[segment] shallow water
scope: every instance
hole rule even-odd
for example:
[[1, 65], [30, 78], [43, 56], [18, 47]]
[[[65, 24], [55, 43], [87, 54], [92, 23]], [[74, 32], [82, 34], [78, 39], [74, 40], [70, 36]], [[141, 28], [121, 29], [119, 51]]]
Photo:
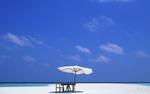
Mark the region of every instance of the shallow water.
[[1, 85], [0, 83], [0, 87], [34, 87], [38, 86], [36, 87], [43, 86], [48, 86], [50, 84], [45, 84], [39, 83], [41, 84], [37, 83], [2, 83]]
[[150, 83], [144, 83], [141, 85], [150, 86]]
[[[55, 83], [0, 83], [0, 87], [35, 87], [38, 86], [36, 87], [42, 86], [40, 87], [51, 85]], [[150, 86], [150, 83], [113, 83], [114, 84], [135, 84], [147, 86]], [[100, 84], [102, 83], [98, 83], [96, 84]], [[107, 84], [111, 84], [111, 83], [107, 83]], [[84, 84], [86, 84], [85, 82]], [[104, 84], [103, 82], [102, 84]], [[88, 83], [87, 82], [87, 84], [88, 84]]]

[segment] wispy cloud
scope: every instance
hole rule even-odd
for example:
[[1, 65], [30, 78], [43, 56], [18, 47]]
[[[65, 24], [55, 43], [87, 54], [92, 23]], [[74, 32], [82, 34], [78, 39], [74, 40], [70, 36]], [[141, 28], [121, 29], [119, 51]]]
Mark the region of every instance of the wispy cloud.
[[137, 1], [135, 0], [92, 0], [90, 1], [95, 1], [100, 3], [104, 3], [117, 2], [123, 2], [123, 3]]
[[38, 45], [42, 45], [43, 43], [44, 42], [40, 41], [33, 37], [29, 37], [31, 38], [25, 36], [21, 36], [11, 33], [7, 32], [9, 33], [6, 33], [3, 37], [4, 39], [8, 41], [21, 47], [28, 46], [29, 47], [33, 46], [37, 44]]
[[28, 38], [27, 38], [23, 36], [18, 36], [14, 34], [10, 33], [7, 33], [6, 36], [5, 34], [3, 38], [7, 40], [8, 40], [8, 41], [20, 46], [31, 46], [32, 45]]
[[96, 58], [91, 60], [93, 62], [102, 62], [106, 63], [111, 61], [111, 59], [103, 55], [100, 55], [100, 56]]
[[124, 52], [123, 48], [120, 46], [116, 44], [110, 43], [105, 43], [107, 44], [100, 45], [99, 49], [100, 47], [101, 50], [105, 50], [104, 51], [113, 53], [122, 55]]
[[83, 53], [90, 54], [91, 54], [91, 52], [89, 48], [85, 48], [79, 45], [75, 46], [76, 49]]
[[80, 55], [71, 55], [73, 56], [69, 56], [66, 58], [74, 61], [81, 62], [82, 61]]
[[138, 52], [137, 50], [137, 55], [142, 58], [145, 58], [150, 57], [148, 56], [150, 55], [145, 52], [141, 50], [139, 50]]
[[32, 40], [32, 43], [39, 45], [44, 45], [44, 42], [40, 40], [36, 39], [38, 38], [30, 37], [31, 38], [29, 38], [31, 42]]
[[115, 21], [109, 17], [105, 16], [98, 16], [100, 17], [95, 17], [93, 18], [88, 22], [84, 24], [85, 29], [86, 29], [91, 32], [102, 31], [106, 29], [108, 29], [114, 26], [115, 26]]
[[26, 63], [33, 63], [37, 61], [34, 57], [28, 56], [24, 56], [23, 59]]

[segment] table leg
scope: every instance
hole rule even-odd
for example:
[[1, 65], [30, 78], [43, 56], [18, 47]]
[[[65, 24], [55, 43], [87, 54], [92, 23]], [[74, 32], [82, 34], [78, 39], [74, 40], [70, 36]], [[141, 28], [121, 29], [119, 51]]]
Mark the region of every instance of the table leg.
[[75, 91], [75, 85], [72, 85], [73, 89], [72, 91]]
[[65, 90], [64, 89], [64, 85], [62, 85], [62, 89], [63, 93]]

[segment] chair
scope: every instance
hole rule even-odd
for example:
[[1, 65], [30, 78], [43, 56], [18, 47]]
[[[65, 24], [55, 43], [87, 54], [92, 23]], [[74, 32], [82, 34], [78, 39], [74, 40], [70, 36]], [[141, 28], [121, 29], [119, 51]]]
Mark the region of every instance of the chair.
[[56, 86], [56, 93], [65, 92], [74, 92], [75, 91], [75, 87], [76, 83], [64, 82], [61, 83], [61, 82], [58, 83], [57, 81]]
[[56, 83], [56, 91], [57, 93], [62, 92], [64, 92], [64, 86], [61, 85], [61, 83]]

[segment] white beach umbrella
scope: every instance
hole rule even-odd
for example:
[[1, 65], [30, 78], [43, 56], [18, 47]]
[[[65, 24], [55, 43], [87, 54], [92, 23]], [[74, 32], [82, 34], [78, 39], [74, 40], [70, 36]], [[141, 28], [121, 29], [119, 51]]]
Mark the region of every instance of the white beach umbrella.
[[71, 73], [75, 74], [74, 79], [76, 83], [76, 74], [85, 74], [87, 75], [93, 73], [92, 69], [78, 66], [61, 66], [63, 67], [59, 67], [58, 70], [63, 71], [61, 72]]

